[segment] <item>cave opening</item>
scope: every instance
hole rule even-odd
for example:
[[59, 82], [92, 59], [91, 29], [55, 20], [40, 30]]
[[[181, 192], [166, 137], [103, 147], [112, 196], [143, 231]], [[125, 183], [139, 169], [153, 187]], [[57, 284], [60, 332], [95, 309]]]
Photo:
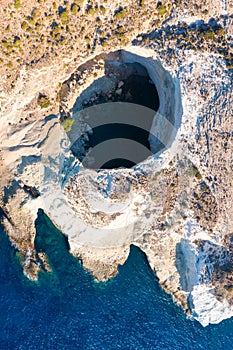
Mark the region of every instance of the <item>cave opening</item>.
[[[153, 52], [133, 47], [132, 51], [119, 50], [98, 55], [79, 66], [69, 79], [63, 84], [60, 94], [62, 103], [60, 106], [61, 120], [70, 142], [70, 149], [75, 157], [79, 159], [84, 168], [101, 169], [131, 168], [148, 160], [158, 164], [164, 163], [176, 144], [177, 131], [180, 127], [183, 113], [179, 78], [173, 75], [163, 67], [161, 62]], [[71, 110], [68, 102], [74, 101]]]
[[[82, 104], [82, 111], [84, 118], [88, 114], [88, 121], [89, 129], [80, 136], [72, 145], [71, 149], [73, 153], [85, 166], [91, 162], [91, 167], [97, 169], [101, 169], [130, 168], [148, 158], [152, 153], [149, 140], [150, 132], [154, 117], [159, 108], [159, 97], [157, 89], [144, 66], [138, 63], [126, 63], [109, 60], [105, 62], [105, 77], [101, 79], [110, 79], [114, 80], [114, 87], [108, 91], [100, 91], [96, 93], [94, 98], [89, 95], [89, 99], [85, 99]], [[105, 148], [99, 145], [105, 144]], [[94, 87], [89, 87], [90, 91]]]

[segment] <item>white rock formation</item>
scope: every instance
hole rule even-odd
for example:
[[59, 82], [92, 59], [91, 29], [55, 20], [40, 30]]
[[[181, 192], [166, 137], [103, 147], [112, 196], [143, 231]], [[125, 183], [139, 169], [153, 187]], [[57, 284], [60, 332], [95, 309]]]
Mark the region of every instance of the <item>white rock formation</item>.
[[[227, 72], [223, 61], [219, 57], [185, 50], [179, 59], [172, 61], [170, 66], [163, 61], [163, 57], [154, 51], [136, 47], [127, 47], [122, 56], [125, 62], [138, 62], [145, 66], [159, 93], [160, 107], [152, 126], [152, 132], [161, 132], [160, 137], [168, 146], [131, 169], [104, 170], [100, 173], [83, 168], [81, 163], [70, 152], [72, 130], [77, 131], [78, 124], [66, 134], [59, 122], [58, 115], [44, 116], [39, 109], [31, 120], [20, 125], [18, 121], [19, 114], [27, 109], [27, 105], [39, 90], [38, 85], [46, 79], [46, 72], [38, 72], [36, 76], [28, 76], [23, 72], [15, 93], [0, 120], [1, 145], [3, 168], [10, 182], [16, 180], [14, 201], [9, 197], [5, 207], [4, 225], [12, 241], [29, 256], [33, 255], [35, 230], [33, 225], [39, 208], [43, 209], [53, 222], [68, 238], [72, 253], [82, 259], [83, 264], [100, 281], [116, 275], [118, 265], [127, 260], [130, 244], [135, 244], [146, 253], [150, 265], [164, 289], [173, 295], [175, 301], [181, 304], [187, 313], [195, 318], [205, 326], [232, 316], [232, 298], [230, 292], [229, 277], [224, 268], [227, 263], [231, 272], [232, 266], [231, 248], [229, 244], [232, 233], [232, 149], [232, 117], [230, 113], [232, 102], [232, 81]], [[23, 189], [23, 184], [36, 187], [41, 194], [37, 199], [31, 196]], [[37, 270], [34, 266], [25, 271], [35, 279]], [[217, 271], [222, 271], [224, 282], [229, 288], [224, 289]], [[30, 219], [27, 228], [22, 220], [25, 215]], [[203, 89], [207, 89], [207, 97], [201, 93]], [[84, 80], [84, 89], [88, 86]]]

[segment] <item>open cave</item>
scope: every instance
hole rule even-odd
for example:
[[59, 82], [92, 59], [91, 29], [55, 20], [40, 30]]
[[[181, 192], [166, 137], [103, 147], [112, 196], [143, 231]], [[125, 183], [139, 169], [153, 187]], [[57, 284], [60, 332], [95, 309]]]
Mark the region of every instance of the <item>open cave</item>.
[[[97, 169], [130, 168], [143, 161], [153, 154], [157, 154], [169, 146], [174, 135], [174, 130], [178, 124], [177, 101], [175, 101], [175, 85], [173, 79], [167, 71], [161, 66], [160, 62], [156, 61], [149, 57], [143, 57], [126, 51], [122, 50], [106, 55], [104, 61], [104, 76], [94, 80], [78, 97], [73, 108], [73, 116], [74, 124], [68, 134], [72, 144], [71, 149], [73, 153], [82, 163], [86, 167]], [[99, 61], [95, 58], [95, 63]]]

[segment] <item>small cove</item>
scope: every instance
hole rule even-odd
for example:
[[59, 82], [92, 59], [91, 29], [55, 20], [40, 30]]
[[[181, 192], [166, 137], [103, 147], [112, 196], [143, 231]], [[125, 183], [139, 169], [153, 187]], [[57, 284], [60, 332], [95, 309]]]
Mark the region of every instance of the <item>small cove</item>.
[[180, 308], [172, 302], [172, 298], [162, 291], [156, 278], [149, 267], [146, 257], [138, 248], [132, 246], [129, 258], [124, 265], [120, 267], [118, 275], [113, 279], [104, 283], [96, 283], [88, 272], [84, 270], [79, 261], [68, 253], [67, 241], [64, 237], [41, 211], [36, 222], [37, 230], [36, 244], [38, 249], [45, 250], [53, 269], [53, 273], [41, 273], [37, 283], [28, 281], [23, 275], [15, 254], [3, 229], [0, 226], [0, 301], [1, 305], [0, 326], [1, 349], [77, 349], [162, 349], [176, 350], [181, 349], [212, 349], [232, 349], [233, 319], [226, 320], [218, 325], [212, 325], [204, 328], [195, 321], [188, 320]]

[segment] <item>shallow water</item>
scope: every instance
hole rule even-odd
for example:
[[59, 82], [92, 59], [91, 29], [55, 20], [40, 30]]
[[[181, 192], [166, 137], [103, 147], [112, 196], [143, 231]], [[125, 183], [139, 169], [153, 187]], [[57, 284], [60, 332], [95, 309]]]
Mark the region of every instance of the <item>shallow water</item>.
[[106, 283], [96, 283], [90, 275], [83, 269], [78, 260], [71, 256], [67, 250], [67, 242], [63, 235], [55, 228], [41, 211], [36, 223], [37, 227], [36, 245], [38, 249], [45, 249], [53, 269], [53, 273], [41, 273], [38, 283], [28, 281], [22, 274], [19, 263], [4, 231], [0, 227], [0, 349], [164, 349], [226, 349], [232, 349], [233, 335], [233, 320], [226, 320], [218, 325], [214, 325], [204, 328], [195, 321], [187, 319], [180, 308], [173, 303], [170, 296], [163, 292], [148, 265], [145, 255], [137, 248], [132, 246], [129, 258], [125, 264], [119, 268], [119, 273], [115, 278]]

